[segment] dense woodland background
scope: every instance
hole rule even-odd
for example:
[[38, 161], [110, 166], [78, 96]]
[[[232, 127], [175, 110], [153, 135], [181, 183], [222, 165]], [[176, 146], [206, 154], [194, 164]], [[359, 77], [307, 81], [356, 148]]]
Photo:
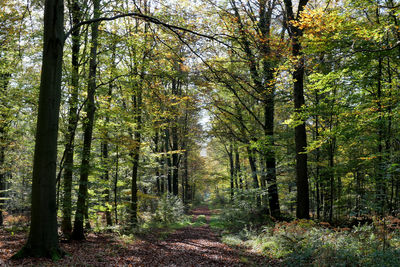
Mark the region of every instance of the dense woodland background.
[[[367, 264], [369, 254], [372, 263], [378, 257], [389, 266], [398, 264], [400, 239], [397, 231], [400, 206], [400, 141], [399, 137], [400, 63], [400, 2], [395, 0], [374, 1], [204, 0], [189, 1], [125, 0], [106, 1], [100, 0], [9, 0], [0, 2], [0, 227], [9, 228], [18, 221], [31, 218], [30, 234], [26, 245], [17, 255], [56, 257], [63, 255], [57, 240], [84, 240], [88, 231], [133, 232], [183, 220], [185, 212], [205, 201], [214, 209], [221, 208], [215, 227], [226, 231], [227, 243], [252, 245], [268, 256], [308, 262], [329, 243], [328, 255], [352, 257], [351, 264]], [[347, 241], [348, 235], [361, 232], [369, 237]], [[315, 244], [313, 240], [331, 235], [333, 240]], [[361, 252], [367, 241], [373, 251]], [[354, 244], [343, 253], [343, 244]], [[334, 226], [347, 230], [333, 231]]]

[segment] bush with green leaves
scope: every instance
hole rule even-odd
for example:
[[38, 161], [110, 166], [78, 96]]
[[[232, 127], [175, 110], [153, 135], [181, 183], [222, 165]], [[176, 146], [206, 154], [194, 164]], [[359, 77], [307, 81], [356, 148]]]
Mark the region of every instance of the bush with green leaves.
[[159, 199], [155, 215], [155, 220], [166, 224], [171, 223], [177, 222], [183, 219], [185, 207], [182, 201], [179, 197], [169, 194], [165, 194]]
[[264, 225], [271, 222], [271, 219], [267, 213], [266, 215], [265, 209], [259, 202], [258, 204], [256, 196], [260, 194], [259, 190], [251, 189], [253, 190], [245, 190], [236, 192], [233, 201], [230, 205], [225, 206], [220, 215], [220, 220], [223, 221], [225, 227], [229, 230], [233, 232], [238, 231], [242, 229], [249, 229], [256, 228], [261, 225]]

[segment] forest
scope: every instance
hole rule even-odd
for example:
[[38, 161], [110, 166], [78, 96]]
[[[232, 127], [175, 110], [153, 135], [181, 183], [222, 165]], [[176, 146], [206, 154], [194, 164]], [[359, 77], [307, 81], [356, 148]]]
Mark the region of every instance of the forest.
[[0, 0], [0, 266], [367, 266], [400, 266], [400, 0], [32, 0]]

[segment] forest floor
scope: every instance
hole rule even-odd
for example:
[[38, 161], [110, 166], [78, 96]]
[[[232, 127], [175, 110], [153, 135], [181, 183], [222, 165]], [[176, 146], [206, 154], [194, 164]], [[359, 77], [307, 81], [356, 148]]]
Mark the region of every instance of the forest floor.
[[167, 231], [163, 229], [154, 229], [144, 234], [136, 235], [130, 239], [124, 239], [112, 233], [91, 233], [87, 235], [87, 240], [80, 242], [61, 243], [61, 247], [67, 252], [67, 256], [56, 262], [46, 259], [37, 259], [29, 258], [21, 260], [9, 260], [9, 258], [21, 248], [26, 241], [26, 232], [11, 232], [0, 229], [0, 266], [32, 265], [37, 266], [275, 266], [279, 264], [252, 252], [243, 247], [230, 247], [220, 241], [220, 234], [210, 228], [209, 223], [213, 211], [204, 206], [191, 211], [194, 221], [205, 218], [205, 222], [200, 226], [193, 226]]

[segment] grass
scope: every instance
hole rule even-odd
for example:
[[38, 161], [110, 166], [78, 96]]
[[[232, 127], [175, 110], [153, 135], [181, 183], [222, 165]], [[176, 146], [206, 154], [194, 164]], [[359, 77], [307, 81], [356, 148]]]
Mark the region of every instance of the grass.
[[216, 214], [211, 216], [209, 224], [212, 229], [217, 230], [222, 230], [226, 229], [226, 224], [224, 220], [222, 220], [221, 216], [218, 214]]

